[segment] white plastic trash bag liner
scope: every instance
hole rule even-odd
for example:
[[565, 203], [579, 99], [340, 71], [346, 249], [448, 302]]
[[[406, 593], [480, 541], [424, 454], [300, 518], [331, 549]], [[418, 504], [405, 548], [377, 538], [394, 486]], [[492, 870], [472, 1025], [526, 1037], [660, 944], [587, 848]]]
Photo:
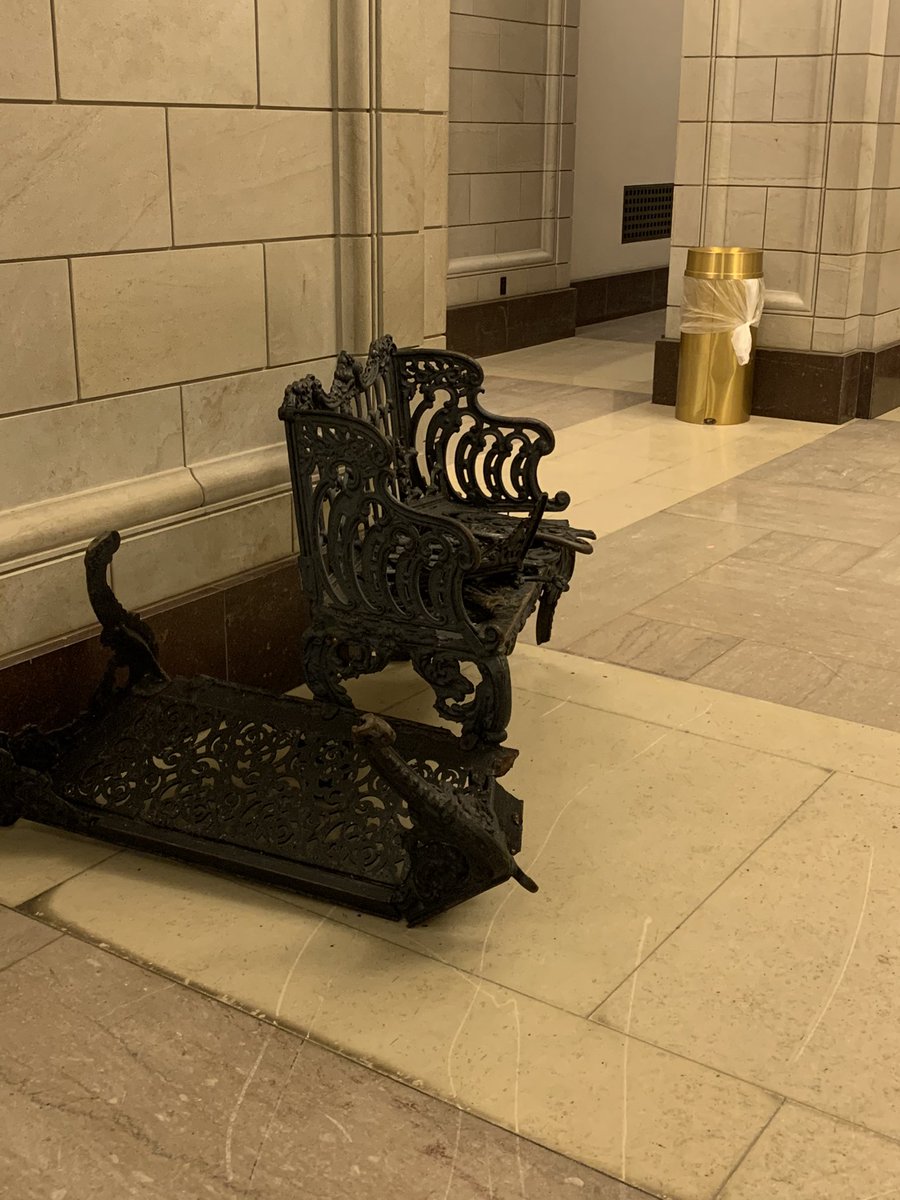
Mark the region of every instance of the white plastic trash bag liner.
[[702, 279], [687, 276], [684, 280], [681, 332], [691, 334], [707, 334], [730, 333], [738, 363], [743, 366], [749, 364], [752, 348], [752, 327], [759, 326], [764, 306], [764, 285], [761, 279]]

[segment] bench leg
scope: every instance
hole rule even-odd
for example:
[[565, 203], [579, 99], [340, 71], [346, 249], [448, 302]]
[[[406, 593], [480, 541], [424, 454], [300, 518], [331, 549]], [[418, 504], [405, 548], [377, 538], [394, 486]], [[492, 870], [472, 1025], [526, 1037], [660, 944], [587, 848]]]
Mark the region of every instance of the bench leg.
[[538, 611], [536, 627], [536, 640], [538, 645], [544, 644], [550, 640], [556, 610], [560, 597], [568, 590], [575, 564], [575, 553], [567, 550], [562, 557], [555, 577], [546, 581], [542, 589]]
[[[497, 655], [480, 660], [469, 660], [452, 651], [432, 651], [412, 650], [411, 657], [415, 671], [434, 689], [436, 712], [447, 720], [462, 723], [463, 743], [472, 746], [480, 743], [501, 744], [506, 740], [512, 702], [509, 668], [506, 655]], [[467, 679], [461, 669], [461, 663], [472, 661], [482, 677], [476, 686]]]
[[352, 706], [352, 702], [348, 693], [342, 684], [343, 675], [340, 645], [333, 637], [309, 629], [303, 637], [302, 650], [305, 681], [317, 700], [342, 707]]

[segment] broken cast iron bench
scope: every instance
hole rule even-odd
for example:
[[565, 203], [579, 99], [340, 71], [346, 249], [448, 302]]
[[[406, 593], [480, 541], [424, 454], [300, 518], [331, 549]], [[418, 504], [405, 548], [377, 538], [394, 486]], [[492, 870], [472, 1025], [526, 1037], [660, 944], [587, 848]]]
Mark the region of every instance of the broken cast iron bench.
[[0, 826], [22, 818], [241, 875], [414, 925], [512, 878], [532, 892], [537, 886], [517, 867], [514, 857], [521, 847], [522, 804], [496, 781], [509, 770], [518, 752], [496, 745], [466, 750], [452, 733], [408, 721], [386, 721], [344, 707], [234, 685], [208, 678], [169, 678], [160, 665], [153, 630], [118, 602], [107, 581], [107, 569], [121, 542], [113, 532], [91, 544], [85, 556], [88, 593], [112, 659], [88, 712], [64, 729], [46, 735], [32, 728], [14, 736], [0, 734]]

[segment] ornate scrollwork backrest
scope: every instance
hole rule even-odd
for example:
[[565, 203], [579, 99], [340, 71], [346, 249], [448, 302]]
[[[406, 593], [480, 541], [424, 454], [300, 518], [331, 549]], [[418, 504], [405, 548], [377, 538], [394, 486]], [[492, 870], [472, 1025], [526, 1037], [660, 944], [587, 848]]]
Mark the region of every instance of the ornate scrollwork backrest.
[[285, 415], [300, 542], [300, 565], [304, 588], [316, 607], [343, 614], [361, 628], [369, 621], [408, 624], [422, 631], [449, 630], [472, 631], [461, 593], [466, 574], [477, 563], [478, 551], [470, 534], [452, 521], [413, 512], [396, 499], [392, 448], [385, 435], [355, 416], [336, 411], [294, 411]]
[[422, 493], [431, 493], [439, 490], [443, 482], [445, 464], [443, 450], [453, 435], [461, 429], [463, 422], [462, 414], [477, 403], [477, 397], [482, 393], [484, 376], [479, 363], [464, 355], [445, 351], [437, 352], [417, 349], [394, 353], [395, 385], [398, 396], [398, 406], [408, 412], [408, 436], [411, 453], [410, 477], [412, 487]]
[[340, 351], [331, 389], [329, 393], [315, 376], [310, 375], [289, 385], [279, 414], [288, 421], [293, 413], [314, 411], [336, 413], [363, 421], [383, 435], [391, 448], [394, 477], [391, 491], [399, 498], [406, 498], [410, 492], [410, 459], [409, 416], [407, 406], [397, 403], [393, 381], [395, 344], [388, 334], [371, 343], [365, 363], [361, 363], [347, 351]]

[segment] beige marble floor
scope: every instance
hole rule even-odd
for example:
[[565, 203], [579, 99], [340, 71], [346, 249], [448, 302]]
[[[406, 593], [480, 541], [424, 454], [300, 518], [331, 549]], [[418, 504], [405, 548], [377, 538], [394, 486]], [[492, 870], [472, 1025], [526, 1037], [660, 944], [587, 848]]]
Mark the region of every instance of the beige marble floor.
[[[559, 422], [559, 477], [604, 536], [561, 607], [556, 650], [521, 645], [515, 657], [511, 742], [523, 751], [508, 783], [527, 802], [523, 865], [541, 886], [537, 896], [508, 885], [413, 931], [304, 899], [24, 825], [0, 832], [0, 903], [20, 910], [0, 933], [0, 986], [19, 1025], [5, 1030], [16, 1106], [0, 1106], [0, 1148], [39, 1111], [42, 1123], [15, 1162], [19, 1197], [54, 1195], [56, 1154], [113, 1129], [117, 1155], [155, 1184], [129, 1176], [118, 1194], [163, 1195], [179, 1162], [196, 1194], [279, 1196], [299, 1155], [321, 1164], [317, 1196], [524, 1200], [582, 1195], [623, 1200], [628, 1193], [606, 1177], [676, 1200], [871, 1200], [900, 1195], [899, 962], [894, 942], [900, 899], [900, 732], [882, 723], [745, 694], [713, 666], [768, 644], [775, 676], [789, 654], [868, 671], [893, 671], [892, 545], [899, 502], [873, 481], [892, 473], [882, 434], [759, 420], [733, 430], [684, 428], [638, 395], [655, 317], [579, 336], [577, 363], [562, 382], [540, 373], [540, 354], [504, 355], [493, 407], [569, 407]], [[366, 1103], [331, 1109], [344, 1077], [327, 1055], [305, 1091], [284, 1086], [292, 1046], [351, 1059], [360, 1097], [381, 1080], [371, 1110], [388, 1128], [405, 1174], [377, 1167]], [[431, 721], [430, 696], [404, 665], [354, 685], [357, 705]], [[131, 1062], [121, 1121], [112, 1116], [115, 1093], [82, 1100], [95, 1035], [107, 1083], [119, 1049]], [[62, 1097], [31, 1047], [44, 1022], [69, 1064]], [[186, 1074], [159, 1029], [188, 1030], [199, 1077]], [[204, 1099], [200, 1078], [220, 1078], [222, 1095], [203, 1109], [201, 1140], [185, 1114]], [[89, 1155], [67, 1200], [96, 1198], [97, 1165]], [[395, 1127], [404, 1096], [421, 1109], [399, 1141]], [[209, 1041], [216, 1037], [229, 1063], [214, 1073]], [[753, 626], [753, 639], [723, 619], [732, 609]], [[300, 1138], [299, 1126], [312, 1121], [318, 1142]], [[882, 658], [870, 661], [881, 621]], [[815, 490], [804, 504], [787, 487]], [[630, 352], [604, 356], [620, 339]], [[565, 374], [554, 349], [549, 372]]]

